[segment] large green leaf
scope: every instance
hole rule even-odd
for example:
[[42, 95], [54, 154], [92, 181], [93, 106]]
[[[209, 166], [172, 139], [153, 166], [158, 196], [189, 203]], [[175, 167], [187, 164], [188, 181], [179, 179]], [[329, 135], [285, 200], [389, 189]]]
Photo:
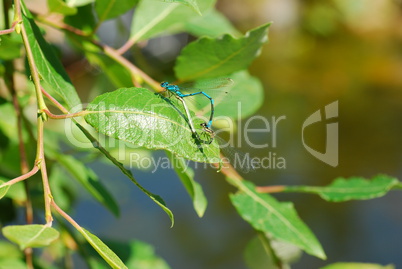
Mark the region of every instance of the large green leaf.
[[54, 53], [50, 45], [46, 42], [28, 10], [24, 9], [26, 15], [23, 15], [23, 22], [27, 33], [29, 44], [32, 50], [34, 60], [41, 78], [41, 83], [43, 87], [47, 91], [55, 98], [60, 97], [63, 102], [70, 108], [78, 106], [82, 103], [81, 102], [69, 78], [62, 65]]
[[12, 34], [10, 35], [5, 35], [1, 36], [0, 43], [0, 59], [5, 60], [10, 60], [18, 58], [21, 56], [21, 46], [22, 44], [20, 35]]
[[96, 0], [95, 5], [95, 9], [98, 16], [99, 22], [101, 22], [116, 17], [125, 13], [131, 9], [137, 4], [138, 0], [119, 1], [117, 0]]
[[227, 75], [234, 72], [246, 69], [249, 65], [259, 54], [263, 44], [268, 40], [267, 35], [270, 22], [250, 31], [243, 37], [237, 39], [229, 35], [225, 35], [221, 38], [214, 38], [205, 37], [191, 43], [184, 48], [177, 60], [175, 71], [177, 77], [182, 81], [189, 81], [204, 78], [214, 77]]
[[230, 34], [234, 36], [239, 36], [240, 34], [239, 32], [224, 15], [215, 9], [211, 8], [202, 15], [204, 16], [195, 17], [191, 20], [190, 20], [184, 25], [185, 29], [184, 30], [196, 36], [206, 36], [214, 38], [226, 34]]
[[267, 194], [262, 194], [255, 191], [255, 186], [250, 182], [238, 179], [228, 178], [229, 182], [238, 188], [238, 192], [230, 197], [233, 204], [243, 219], [250, 223], [256, 230], [268, 233], [274, 238], [297, 246], [308, 253], [322, 259], [327, 258], [320, 244], [314, 235], [298, 216], [293, 204], [288, 202], [279, 202], [273, 197]]
[[121, 170], [121, 172], [125, 175], [142, 191], [158, 205], [166, 212], [170, 219], [173, 227], [174, 223], [174, 218], [173, 214], [164, 201], [161, 197], [150, 192], [140, 185], [136, 179], [134, 177], [130, 170], [126, 169], [122, 163], [121, 163], [108, 152], [99, 142], [99, 141], [94, 138], [83, 126], [76, 122], [75, 122], [77, 126], [85, 135], [92, 143], [95, 148], [96, 148], [108, 159], [117, 167]]
[[190, 168], [183, 158], [174, 156], [174, 155], [167, 151], [166, 152], [175, 170], [186, 190], [192, 199], [193, 203], [193, 206], [199, 217], [201, 217], [204, 215], [207, 205], [207, 200], [202, 189], [202, 187], [199, 183], [194, 180], [194, 170]]
[[88, 242], [98, 253], [112, 268], [120, 269], [125, 268], [127, 268], [118, 256], [105, 244], [96, 236], [91, 233], [85, 229], [81, 227], [81, 228], [77, 230], [83, 235]]
[[[90, 35], [93, 33], [97, 25], [97, 21], [95, 17], [95, 12], [93, 12], [93, 4], [87, 4], [85, 5], [81, 5], [77, 7], [77, 13], [71, 16], [69, 16], [65, 17], [64, 21], [65, 23], [83, 31], [85, 34]], [[75, 36], [71, 34], [67, 34], [68, 37]]]
[[302, 192], [315, 193], [325, 200], [333, 202], [341, 202], [351, 200], [363, 200], [375, 198], [383, 196], [390, 190], [395, 187], [400, 188], [400, 182], [395, 178], [384, 175], [377, 175], [370, 180], [360, 177], [352, 177], [347, 179], [343, 178], [338, 178], [328, 186], [324, 187], [298, 186], [289, 186], [285, 187], [284, 191], [289, 192]]
[[[184, 5], [177, 3], [168, 3], [157, 0], [142, 0], [139, 4], [135, 12], [132, 22], [130, 39], [137, 41], [145, 40], [163, 34], [179, 32], [185, 30], [186, 23], [194, 18], [194, 16], [198, 16], [192, 9]], [[202, 13], [212, 7], [216, 0], [206, 0], [200, 1], [195, 2]]]
[[383, 266], [378, 264], [364, 263], [348, 263], [338, 262], [340, 263], [336, 263], [322, 267], [320, 268], [323, 269], [395, 269], [395, 266], [393, 265], [389, 265]]
[[59, 237], [59, 232], [53, 228], [42, 225], [15, 225], [13, 226], [7, 226], [2, 229], [3, 234], [6, 238], [15, 243], [19, 245], [20, 249], [24, 249], [30, 247], [44, 247], [49, 245], [55, 240]]
[[[194, 138], [187, 122], [187, 118], [180, 102], [175, 98], [171, 98], [167, 100], [158, 94], [152, 93], [149, 90], [141, 88], [123, 88], [118, 90], [98, 96], [94, 101], [90, 103], [87, 110], [90, 113], [85, 116], [85, 120], [99, 132], [115, 138], [126, 141], [138, 146], [153, 149], [165, 149], [179, 156], [199, 162], [204, 162], [215, 163], [220, 162], [219, 151], [219, 145], [215, 142], [208, 145], [201, 144]], [[202, 122], [199, 118], [194, 118], [194, 124], [199, 126]]]

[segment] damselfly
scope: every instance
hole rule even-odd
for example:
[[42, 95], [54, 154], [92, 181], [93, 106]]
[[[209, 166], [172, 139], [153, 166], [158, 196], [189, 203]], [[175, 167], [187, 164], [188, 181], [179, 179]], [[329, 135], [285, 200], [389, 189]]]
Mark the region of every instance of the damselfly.
[[211, 144], [215, 140], [217, 141], [222, 152], [232, 166], [237, 170], [247, 173], [254, 171], [256, 169], [254, 165], [255, 161], [247, 154], [249, 153], [245, 154], [236, 149], [223, 139], [217, 135], [215, 133], [212, 129], [208, 127], [205, 122], [200, 124], [202, 128], [201, 134], [196, 133], [202, 143]]
[[[220, 97], [227, 95], [229, 88], [226, 89], [226, 91], [221, 89], [233, 85], [233, 80], [229, 78], [217, 78], [215, 79], [209, 79], [201, 80], [194, 82], [182, 84], [180, 85], [170, 84], [167, 82], [162, 82], [161, 86], [171, 93], [175, 94], [179, 99], [179, 101], [181, 97], [183, 99], [189, 97], [198, 95], [202, 95], [209, 100], [211, 109], [208, 123], [206, 123], [206, 127], [210, 128], [212, 124], [215, 109], [214, 105], [215, 103], [212, 91], [217, 90], [221, 96]], [[189, 121], [190, 125], [192, 125], [192, 122], [188, 113]], [[184, 105], [186, 110], [188, 110], [183, 100], [182, 102]], [[194, 131], [194, 126], [190, 126], [192, 131]]]

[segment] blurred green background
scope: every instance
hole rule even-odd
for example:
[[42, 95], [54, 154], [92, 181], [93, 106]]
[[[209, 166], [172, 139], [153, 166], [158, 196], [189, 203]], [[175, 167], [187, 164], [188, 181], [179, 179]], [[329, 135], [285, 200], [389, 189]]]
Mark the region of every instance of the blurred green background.
[[[326, 185], [336, 177], [363, 176], [369, 178], [381, 172], [402, 179], [402, 142], [402, 0], [365, 1], [361, 0], [311, 0], [307, 1], [287, 0], [219, 0], [218, 7], [242, 33], [269, 21], [273, 21], [269, 35], [270, 42], [264, 46], [261, 56], [252, 64], [250, 72], [264, 83], [265, 103], [256, 114], [267, 118], [287, 116], [278, 126], [276, 147], [261, 149], [242, 148], [253, 156], [264, 157], [271, 152], [286, 159], [286, 169], [269, 169], [246, 175], [247, 179], [262, 185]], [[121, 240], [138, 239], [154, 244], [157, 252], [174, 268], [246, 268], [242, 256], [246, 245], [255, 233], [236, 213], [229, 201], [228, 193], [235, 190], [225, 183], [223, 176], [212, 170], [198, 172], [196, 178], [203, 186], [209, 202], [205, 217], [199, 219], [192, 208], [191, 202], [173, 171], [159, 170], [154, 174], [135, 170], [134, 174], [146, 188], [163, 197], [176, 216], [176, 225], [170, 230], [168, 217], [114, 168], [95, 163], [93, 167], [118, 199], [122, 209], [121, 219], [116, 219], [103, 208], [91, 200], [81, 200], [75, 210], [74, 216], [78, 222], [98, 235]], [[305, 254], [293, 268], [318, 268], [330, 263], [344, 261], [396, 264], [396, 268], [402, 267], [402, 196], [395, 191], [384, 197], [368, 201], [328, 203], [313, 195], [283, 194], [274, 195], [280, 200], [293, 201], [301, 217], [311, 228], [321, 242], [328, 257], [326, 262]], [[311, 156], [303, 147], [301, 140], [301, 130], [304, 120], [315, 111], [334, 101], [339, 101], [339, 165], [333, 168]], [[135, 56], [142, 54], [143, 58], [135, 58], [156, 79], [163, 78], [162, 71], [168, 74], [181, 47], [192, 38], [180, 33], [172, 38], [158, 38], [130, 52]], [[65, 63], [72, 79], [84, 101], [90, 101], [95, 95], [114, 88], [111, 84], [107, 84], [103, 75], [92, 68], [59, 39], [59, 43], [67, 53]], [[106, 23], [100, 29], [101, 40], [117, 48], [127, 37], [126, 27], [129, 23], [124, 18]], [[315, 149], [325, 151], [325, 123], [312, 125], [306, 135], [306, 142]], [[256, 133], [251, 136], [253, 143], [271, 143], [271, 137], [262, 133]], [[263, 128], [262, 122], [254, 121], [252, 128]], [[155, 156], [164, 156], [162, 151]]]

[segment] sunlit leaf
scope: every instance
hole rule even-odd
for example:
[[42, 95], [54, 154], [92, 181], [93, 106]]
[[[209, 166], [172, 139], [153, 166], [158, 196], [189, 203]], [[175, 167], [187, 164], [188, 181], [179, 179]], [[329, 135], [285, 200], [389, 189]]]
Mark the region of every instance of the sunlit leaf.
[[[130, 38], [136, 41], [145, 40], [163, 34], [180, 32], [185, 30], [186, 23], [194, 18], [194, 16], [198, 16], [191, 8], [177, 3], [168, 3], [157, 0], [142, 0], [136, 9], [132, 22]], [[216, 0], [205, 0], [201, 1], [198, 1], [198, 5], [200, 12], [204, 13], [208, 9], [212, 8]]]
[[384, 175], [379, 175], [374, 177], [370, 180], [360, 177], [342, 178], [338, 178], [328, 186], [324, 187], [298, 186], [289, 186], [285, 187], [284, 191], [291, 192], [302, 192], [315, 193], [327, 201], [336, 202], [341, 202], [351, 200], [362, 200], [371, 199], [383, 196], [391, 189], [400, 185], [400, 182], [395, 178]]
[[98, 253], [112, 268], [120, 269], [124, 268], [128, 268], [126, 266], [116, 254], [105, 244], [96, 236], [91, 233], [85, 229], [81, 227], [81, 228], [77, 230], [84, 236], [87, 241]]
[[340, 263], [336, 263], [319, 268], [322, 269], [395, 269], [395, 266], [393, 265], [389, 265], [383, 266], [378, 264], [362, 263], [346, 263], [338, 262]]
[[77, 13], [77, 9], [74, 7], [67, 5], [68, 4], [61, 0], [48, 0], [47, 3], [48, 3], [49, 11], [52, 12], [61, 14], [66, 15], [72, 15]]
[[175, 225], [174, 224], [174, 216], [170, 209], [166, 206], [166, 204], [162, 198], [161, 197], [150, 192], [141, 186], [138, 182], [134, 177], [130, 170], [127, 169], [115, 158], [101, 145], [100, 145], [99, 141], [94, 138], [84, 127], [76, 122], [77, 127], [79, 127], [79, 128], [98, 150], [118, 168], [120, 169], [122, 173], [128, 177], [135, 185], [151, 199], [158, 205], [162, 208], [169, 217], [171, 221], [171, 226]]
[[39, 29], [32, 18], [28, 10], [24, 9], [26, 15], [23, 16], [23, 22], [28, 36], [28, 40], [32, 50], [34, 60], [42, 80], [41, 81], [42, 86], [55, 98], [59, 97], [67, 104], [68, 108], [79, 106], [81, 102], [72, 83], [59, 60], [53, 52], [53, 50], [45, 40], [42, 35]]
[[171, 152], [166, 151], [166, 155], [167, 154], [175, 170], [186, 190], [192, 199], [193, 202], [193, 206], [199, 217], [201, 217], [204, 215], [207, 205], [207, 200], [202, 189], [202, 187], [199, 183], [194, 180], [194, 170], [188, 166], [183, 158], [177, 157], [170, 153]]
[[326, 256], [320, 244], [314, 235], [299, 217], [291, 202], [279, 202], [273, 197], [267, 194], [262, 194], [255, 191], [255, 186], [250, 182], [244, 180], [228, 178], [229, 182], [238, 188], [238, 192], [230, 197], [233, 204], [243, 219], [250, 223], [256, 230], [268, 233], [274, 238], [286, 242], [290, 243], [300, 248], [310, 254], [325, 260]]
[[30, 247], [44, 247], [50, 244], [59, 237], [59, 232], [53, 228], [42, 225], [14, 225], [12, 226], [7, 226], [2, 229], [3, 235], [9, 240], [19, 245], [20, 249], [24, 249]]
[[177, 77], [182, 81], [189, 81], [204, 78], [214, 77], [227, 75], [234, 72], [246, 69], [249, 65], [259, 54], [264, 43], [268, 40], [267, 36], [269, 24], [265, 24], [250, 31], [243, 37], [239, 38], [235, 38], [229, 35], [225, 35], [221, 38], [211, 38], [205, 37], [191, 43], [184, 48], [177, 60], [175, 71]]
[[90, 3], [92, 3], [96, 1], [94, 0], [66, 0], [66, 4], [71, 7], [78, 7], [86, 5]]
[[[98, 96], [94, 101], [90, 103], [87, 109], [90, 113], [85, 116], [86, 121], [101, 133], [126, 141], [138, 146], [153, 149], [166, 149], [178, 156], [200, 162], [205, 162], [216, 163], [220, 161], [219, 152], [219, 146], [215, 143], [208, 145], [202, 144], [201, 146], [194, 137], [187, 122], [187, 118], [180, 102], [175, 98], [165, 99], [161, 95], [153, 93], [146, 89], [140, 88], [123, 88], [118, 90]], [[199, 119], [195, 118], [193, 123], [198, 126], [203, 122]]]
[[98, 18], [100, 22], [116, 17], [125, 13], [131, 9], [137, 4], [138, 0], [123, 1], [113, 0], [96, 0], [95, 5], [95, 9], [98, 16]]

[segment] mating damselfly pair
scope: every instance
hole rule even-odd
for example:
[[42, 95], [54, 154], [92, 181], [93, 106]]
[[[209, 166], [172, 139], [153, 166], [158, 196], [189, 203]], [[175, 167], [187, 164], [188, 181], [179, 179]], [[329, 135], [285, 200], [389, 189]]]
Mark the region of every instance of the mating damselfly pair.
[[[187, 83], [179, 85], [171, 84], [167, 82], [162, 82], [161, 85], [168, 93], [173, 94], [176, 98], [180, 100], [183, 105], [192, 134], [200, 142], [206, 144], [211, 144], [216, 138], [220, 148], [224, 151], [224, 155], [229, 159], [232, 164], [238, 159], [244, 159], [245, 155], [229, 145], [221, 138], [215, 135], [215, 133], [211, 128], [213, 121], [215, 109], [215, 98], [222, 99], [228, 97], [230, 88], [234, 83], [232, 79], [228, 78], [217, 78], [215, 79], [203, 80], [191, 83]], [[195, 96], [202, 97], [209, 100], [210, 108], [210, 114], [208, 122], [201, 123], [200, 126], [202, 130], [201, 135], [197, 133], [196, 128], [195, 128], [187, 105], [186, 100]], [[248, 160], [242, 162], [242, 166], [237, 168], [244, 172], [249, 172], [255, 169], [251, 162]], [[224, 147], [220, 146], [223, 144], [228, 145]]]
[[[162, 82], [161, 87], [165, 88], [165, 90], [174, 95], [181, 101], [184, 107], [191, 131], [200, 142], [210, 144], [214, 138], [214, 132], [210, 129], [213, 121], [215, 109], [215, 102], [214, 97], [218, 96], [225, 99], [228, 94], [229, 87], [234, 84], [233, 80], [229, 78], [216, 78], [214, 79], [202, 80], [195, 82], [182, 84], [182, 85], [169, 84], [168, 82]], [[210, 114], [209, 121], [206, 123], [200, 125], [206, 133], [210, 135], [210, 139], [206, 140], [201, 139], [196, 131], [186, 103], [185, 98], [186, 100], [190, 97], [195, 97], [193, 96], [198, 96], [203, 97], [208, 99], [210, 104]]]

